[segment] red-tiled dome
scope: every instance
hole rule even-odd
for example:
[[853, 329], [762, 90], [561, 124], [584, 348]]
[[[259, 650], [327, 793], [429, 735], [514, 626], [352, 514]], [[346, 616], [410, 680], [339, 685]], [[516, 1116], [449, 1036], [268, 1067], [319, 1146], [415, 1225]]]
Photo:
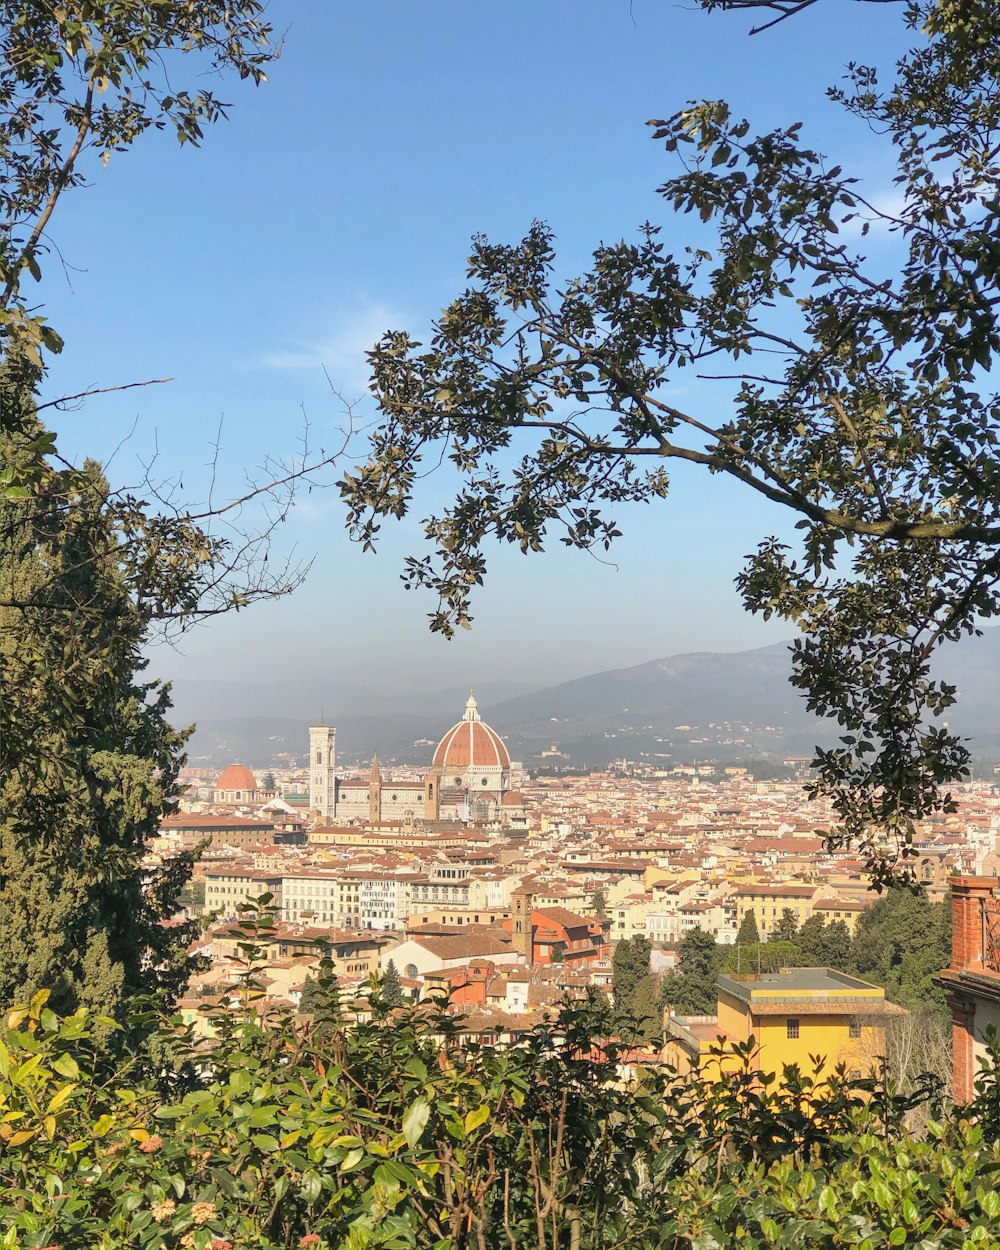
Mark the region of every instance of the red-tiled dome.
[[257, 791], [257, 782], [252, 772], [245, 765], [233, 764], [222, 771], [215, 783], [215, 789], [219, 791], [232, 792]]
[[507, 807], [525, 807], [525, 800], [523, 794], [518, 791], [510, 791], [504, 795], [501, 801], [501, 805]]
[[510, 767], [510, 757], [502, 740], [496, 732], [481, 720], [475, 699], [470, 694], [464, 718], [444, 735], [438, 746], [433, 759], [433, 765], [440, 768], [461, 770], [483, 767]]

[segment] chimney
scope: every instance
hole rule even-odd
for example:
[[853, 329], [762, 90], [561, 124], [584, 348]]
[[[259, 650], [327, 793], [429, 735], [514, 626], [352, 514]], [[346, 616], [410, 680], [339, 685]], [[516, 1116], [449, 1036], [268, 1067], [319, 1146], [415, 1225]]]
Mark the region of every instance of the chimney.
[[986, 901], [990, 899], [997, 884], [997, 878], [969, 876], [959, 876], [951, 879], [953, 928], [952, 949], [952, 966], [957, 969], [972, 967], [982, 967], [984, 960], [983, 940], [984, 921], [983, 917]]

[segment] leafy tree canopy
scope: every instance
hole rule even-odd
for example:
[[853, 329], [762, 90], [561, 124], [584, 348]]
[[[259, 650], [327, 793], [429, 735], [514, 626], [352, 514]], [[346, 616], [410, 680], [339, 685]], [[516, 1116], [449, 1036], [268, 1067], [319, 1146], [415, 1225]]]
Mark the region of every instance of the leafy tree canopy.
[[[454, 500], [423, 522], [431, 553], [409, 558], [403, 579], [437, 596], [431, 628], [447, 633], [471, 622], [471, 593], [486, 575], [490, 541], [538, 553], [552, 538], [581, 549], [606, 548], [620, 535], [615, 513], [627, 502], [662, 502], [677, 460], [726, 476], [793, 515], [801, 535], [798, 546], [764, 536], [737, 580], [747, 609], [794, 624], [793, 679], [811, 710], [840, 725], [840, 746], [817, 753], [811, 793], [830, 801], [841, 820], [830, 845], [858, 842], [879, 879], [908, 875], [915, 823], [935, 811], [954, 809], [948, 786], [967, 775], [968, 748], [940, 722], [956, 692], [929, 675], [937, 647], [973, 631], [1000, 608], [1000, 406], [991, 373], [1000, 345], [997, 232], [1000, 221], [1000, 11], [992, 0], [909, 0], [899, 6], [914, 46], [888, 71], [856, 63], [830, 95], [867, 136], [879, 133], [894, 184], [893, 208], [855, 173], [811, 147], [797, 122], [760, 135], [723, 101], [699, 101], [650, 126], [672, 162], [661, 188], [665, 222], [644, 224], [636, 236], [596, 247], [590, 269], [576, 276], [558, 271], [553, 230], [537, 221], [516, 244], [474, 239], [467, 288], [442, 312], [426, 344], [402, 330], [387, 333], [369, 355], [380, 416], [368, 461], [340, 481], [355, 536], [371, 547], [384, 517], [405, 516], [428, 466], [448, 460], [462, 480]], [[872, 228], [895, 236], [898, 266], [868, 257], [864, 237]], [[691, 408], [672, 398], [692, 374], [716, 395]], [[706, 5], [794, 13], [806, 3], [735, 4], [706, 0]]]
[[[63, 346], [58, 332], [48, 324], [38, 298], [44, 265], [55, 246], [54, 223], [62, 196], [83, 187], [109, 161], [127, 152], [147, 132], [172, 129], [180, 142], [197, 146], [207, 127], [225, 116], [227, 107], [209, 86], [228, 75], [260, 83], [277, 51], [261, 0], [187, 2], [183, 0], [72, 0], [56, 5], [43, 0], [1, 1], [0, 8], [0, 356], [6, 369], [35, 370], [31, 393], [42, 385], [46, 360]], [[96, 496], [113, 517], [122, 570], [129, 589], [161, 627], [183, 628], [195, 620], [288, 591], [301, 580], [303, 569], [266, 559], [272, 533], [290, 505], [292, 486], [303, 466], [275, 465], [276, 472], [250, 487], [242, 500], [189, 509], [148, 481], [142, 491], [110, 490], [106, 482]], [[92, 481], [59, 456], [57, 434], [38, 416], [111, 386], [35, 403], [5, 403], [1, 416], [10, 443], [0, 469], [0, 492], [15, 502], [45, 490], [49, 507], [70, 509]], [[0, 604], [48, 615], [54, 610], [42, 593], [19, 598], [7, 583], [0, 587]], [[240, 506], [251, 498], [261, 498], [266, 516], [258, 530], [244, 529], [238, 519]]]
[[923, 1005], [932, 1004], [941, 1012], [947, 1012], [947, 994], [932, 982], [937, 973], [949, 964], [951, 955], [951, 904], [947, 899], [939, 903], [930, 903], [925, 894], [906, 891], [891, 891], [859, 916], [851, 947], [852, 971], [884, 987], [889, 997], [907, 1007], [916, 1009]]
[[823, 966], [844, 970], [848, 968], [851, 957], [851, 933], [844, 921], [826, 922], [823, 915], [813, 915], [803, 923], [795, 940], [800, 950], [804, 964]]
[[749, 975], [778, 971], [783, 968], [800, 966], [804, 962], [799, 946], [793, 943], [782, 941], [770, 941], [749, 945], [735, 945], [725, 949], [725, 957], [721, 972]]
[[692, 1014], [714, 1014], [717, 1006], [718, 975], [724, 955], [713, 934], [696, 927], [684, 935], [678, 946], [678, 963], [676, 971], [664, 979], [663, 994], [664, 1000], [680, 1012]]
[[405, 1000], [398, 972], [394, 962], [391, 958], [387, 963], [379, 984], [379, 998], [386, 1007], [391, 1009], [402, 1006]]
[[[111, 1079], [93, 1074], [93, 1037], [85, 1013], [60, 1019], [41, 995], [0, 1020], [0, 1042], [11, 1061], [0, 1069], [5, 1120], [0, 1128], [0, 1240], [12, 1247], [174, 1247], [249, 1250], [436, 1250], [472, 1246], [485, 1250], [698, 1250], [711, 1246], [933, 1245], [945, 1250], [995, 1246], [1000, 1198], [988, 1182], [1000, 1167], [996, 1063], [984, 1073], [977, 1101], [961, 1115], [941, 1115], [935, 1081], [923, 1077], [905, 1097], [881, 1079], [856, 1083], [818, 1062], [807, 1071], [757, 1072], [753, 1040], [738, 1045], [724, 1080], [677, 1075], [661, 1064], [622, 1076], [630, 1045], [608, 1040], [601, 1013], [567, 1004], [551, 1028], [534, 1028], [516, 1047], [482, 1045], [443, 1004], [410, 1004], [396, 1013], [392, 1030], [377, 1018], [348, 1027], [333, 1014], [321, 1025], [262, 1001], [251, 976], [242, 981], [237, 1003], [212, 1012], [213, 1036], [197, 1039], [174, 1018], [160, 1027], [170, 1077], [122, 1066]], [[920, 1135], [907, 1130], [912, 1109], [937, 1116]]]
[[630, 1009], [633, 996], [639, 983], [650, 974], [651, 943], [647, 937], [639, 935], [633, 938], [619, 941], [615, 946], [612, 957], [612, 988], [616, 1005], [625, 1012]]

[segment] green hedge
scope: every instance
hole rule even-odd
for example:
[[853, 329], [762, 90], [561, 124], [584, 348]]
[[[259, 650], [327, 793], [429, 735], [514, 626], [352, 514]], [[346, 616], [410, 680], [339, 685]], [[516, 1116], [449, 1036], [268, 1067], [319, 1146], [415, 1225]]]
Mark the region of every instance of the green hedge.
[[266, 1012], [248, 984], [240, 1006], [219, 1013], [216, 1038], [200, 1046], [176, 1018], [159, 1025], [160, 1065], [154, 1073], [139, 1057], [113, 1071], [101, 1070], [91, 1031], [107, 1027], [80, 1014], [61, 1020], [45, 1007], [45, 995], [8, 1015], [0, 1047], [0, 1247], [275, 1250], [300, 1246], [502, 1250], [617, 1250], [621, 1247], [922, 1247], [983, 1247], [1000, 1245], [999, 1147], [981, 1125], [939, 1114], [919, 1140], [904, 1132], [907, 1111], [934, 1087], [905, 1100], [876, 1082], [849, 1084], [839, 1073], [785, 1071], [780, 1080], [753, 1072], [749, 1047], [742, 1073], [717, 1086], [652, 1069], [630, 1078], [621, 1044], [594, 1041], [606, 1021], [567, 1006], [555, 1028], [536, 1031], [519, 1046], [498, 1050], [467, 1041], [441, 1003], [389, 1012], [376, 1003], [371, 1023], [342, 1028], [333, 985], [312, 1023], [290, 1012]]

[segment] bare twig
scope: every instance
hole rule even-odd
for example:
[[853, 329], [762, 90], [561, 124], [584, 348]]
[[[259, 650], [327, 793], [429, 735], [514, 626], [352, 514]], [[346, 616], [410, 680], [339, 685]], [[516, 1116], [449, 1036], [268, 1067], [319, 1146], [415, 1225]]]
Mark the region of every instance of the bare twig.
[[64, 411], [62, 405], [96, 395], [124, 391], [136, 388], [169, 383], [173, 381], [173, 378], [160, 378], [100, 388], [92, 388], [73, 394], [65, 396], [37, 405], [36, 412], [40, 412], [48, 408], [54, 407]]

